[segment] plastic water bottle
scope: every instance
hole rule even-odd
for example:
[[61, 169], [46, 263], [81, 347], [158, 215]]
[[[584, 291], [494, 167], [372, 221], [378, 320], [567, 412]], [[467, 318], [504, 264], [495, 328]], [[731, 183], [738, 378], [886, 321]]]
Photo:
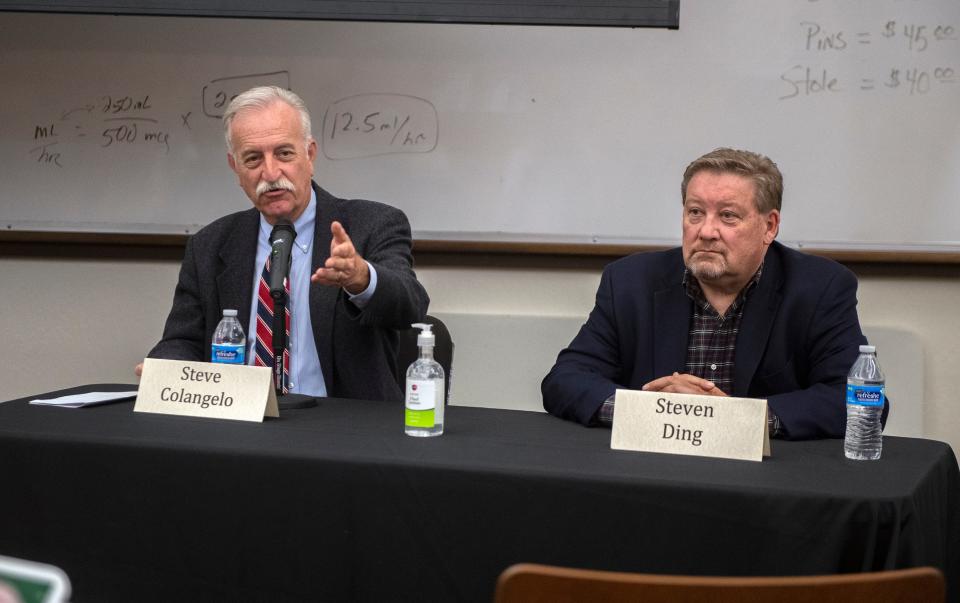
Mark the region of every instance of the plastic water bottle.
[[882, 446], [882, 428], [881, 419], [885, 398], [885, 377], [877, 361], [875, 346], [862, 344], [859, 348], [859, 356], [849, 372], [846, 393], [847, 420], [844, 444], [845, 456], [850, 459], [861, 460], [875, 460], [880, 458]]
[[211, 361], [215, 363], [236, 364], [245, 364], [246, 340], [244, 331], [237, 317], [237, 309], [223, 309], [223, 319], [219, 323], [213, 335], [211, 354]]
[[412, 363], [406, 372], [405, 417], [405, 431], [407, 435], [423, 437], [437, 436], [443, 433], [445, 381], [445, 374], [440, 364], [434, 360], [433, 352], [435, 343], [435, 336], [432, 332], [432, 324], [414, 323], [412, 327], [421, 329], [417, 342], [420, 351], [419, 358]]

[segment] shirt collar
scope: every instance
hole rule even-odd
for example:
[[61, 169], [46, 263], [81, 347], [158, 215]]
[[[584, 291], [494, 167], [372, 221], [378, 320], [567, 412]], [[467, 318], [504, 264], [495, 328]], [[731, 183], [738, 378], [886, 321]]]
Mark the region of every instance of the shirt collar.
[[[311, 197], [307, 206], [303, 212], [294, 223], [294, 228], [297, 234], [294, 240], [294, 247], [298, 249], [305, 254], [311, 250], [314, 233], [316, 213], [316, 193], [311, 186]], [[267, 222], [262, 213], [260, 216], [260, 238], [269, 244], [271, 233], [274, 227]]]
[[[685, 266], [682, 282], [687, 295], [700, 307], [705, 310], [716, 312], [706, 299], [699, 282]], [[728, 316], [737, 311], [745, 301], [748, 295], [758, 284], [762, 275], [763, 265], [762, 261], [757, 270], [748, 282], [741, 290], [727, 312]]]

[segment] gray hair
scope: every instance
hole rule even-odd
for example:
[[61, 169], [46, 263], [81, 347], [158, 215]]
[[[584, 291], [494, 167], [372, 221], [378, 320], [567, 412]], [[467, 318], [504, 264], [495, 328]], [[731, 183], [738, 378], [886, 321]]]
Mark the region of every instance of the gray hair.
[[681, 189], [682, 201], [686, 200], [686, 189], [691, 178], [700, 171], [710, 171], [720, 173], [731, 173], [752, 180], [755, 188], [755, 205], [760, 213], [767, 213], [772, 210], [781, 210], [783, 187], [783, 177], [776, 164], [766, 156], [753, 152], [728, 148], [719, 148], [696, 159], [688, 165], [684, 173]]
[[312, 139], [310, 115], [303, 100], [293, 92], [276, 86], [264, 86], [253, 88], [237, 96], [230, 102], [225, 111], [222, 119], [226, 144], [228, 153], [233, 154], [230, 126], [239, 112], [250, 109], [263, 109], [276, 102], [283, 102], [297, 110], [300, 116], [301, 125], [305, 144], [309, 144]]

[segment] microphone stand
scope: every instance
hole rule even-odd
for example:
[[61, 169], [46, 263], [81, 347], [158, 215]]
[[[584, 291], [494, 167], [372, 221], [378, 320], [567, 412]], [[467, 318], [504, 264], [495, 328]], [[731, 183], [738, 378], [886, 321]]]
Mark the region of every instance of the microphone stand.
[[274, 226], [270, 239], [273, 268], [271, 272], [270, 294], [274, 302], [272, 341], [274, 360], [273, 378], [279, 409], [284, 410], [306, 408], [317, 406], [316, 397], [301, 394], [283, 393], [283, 361], [284, 351], [287, 347], [286, 310], [288, 299], [285, 283], [289, 275], [291, 260], [290, 250], [297, 233], [291, 221], [280, 219]]
[[286, 323], [286, 313], [287, 297], [286, 292], [282, 290], [278, 293], [272, 292], [274, 303], [272, 342], [274, 360], [273, 375], [279, 410], [301, 409], [317, 406], [317, 401], [315, 397], [302, 394], [290, 393], [284, 394], [282, 390], [283, 376], [283, 355], [287, 346]]

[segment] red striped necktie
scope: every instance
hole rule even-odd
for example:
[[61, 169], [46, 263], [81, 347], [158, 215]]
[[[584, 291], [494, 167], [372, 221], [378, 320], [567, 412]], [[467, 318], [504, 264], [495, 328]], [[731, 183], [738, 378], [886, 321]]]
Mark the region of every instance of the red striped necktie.
[[[258, 285], [258, 298], [255, 351], [255, 365], [273, 368], [274, 364], [274, 356], [272, 348], [272, 334], [274, 307], [274, 301], [270, 294], [270, 289], [268, 284], [270, 280], [270, 258], [268, 254]], [[280, 388], [283, 394], [288, 394], [289, 370], [290, 325], [290, 310], [289, 279], [284, 279], [284, 286], [287, 296], [287, 302], [285, 310], [286, 346], [283, 353], [283, 382]]]

